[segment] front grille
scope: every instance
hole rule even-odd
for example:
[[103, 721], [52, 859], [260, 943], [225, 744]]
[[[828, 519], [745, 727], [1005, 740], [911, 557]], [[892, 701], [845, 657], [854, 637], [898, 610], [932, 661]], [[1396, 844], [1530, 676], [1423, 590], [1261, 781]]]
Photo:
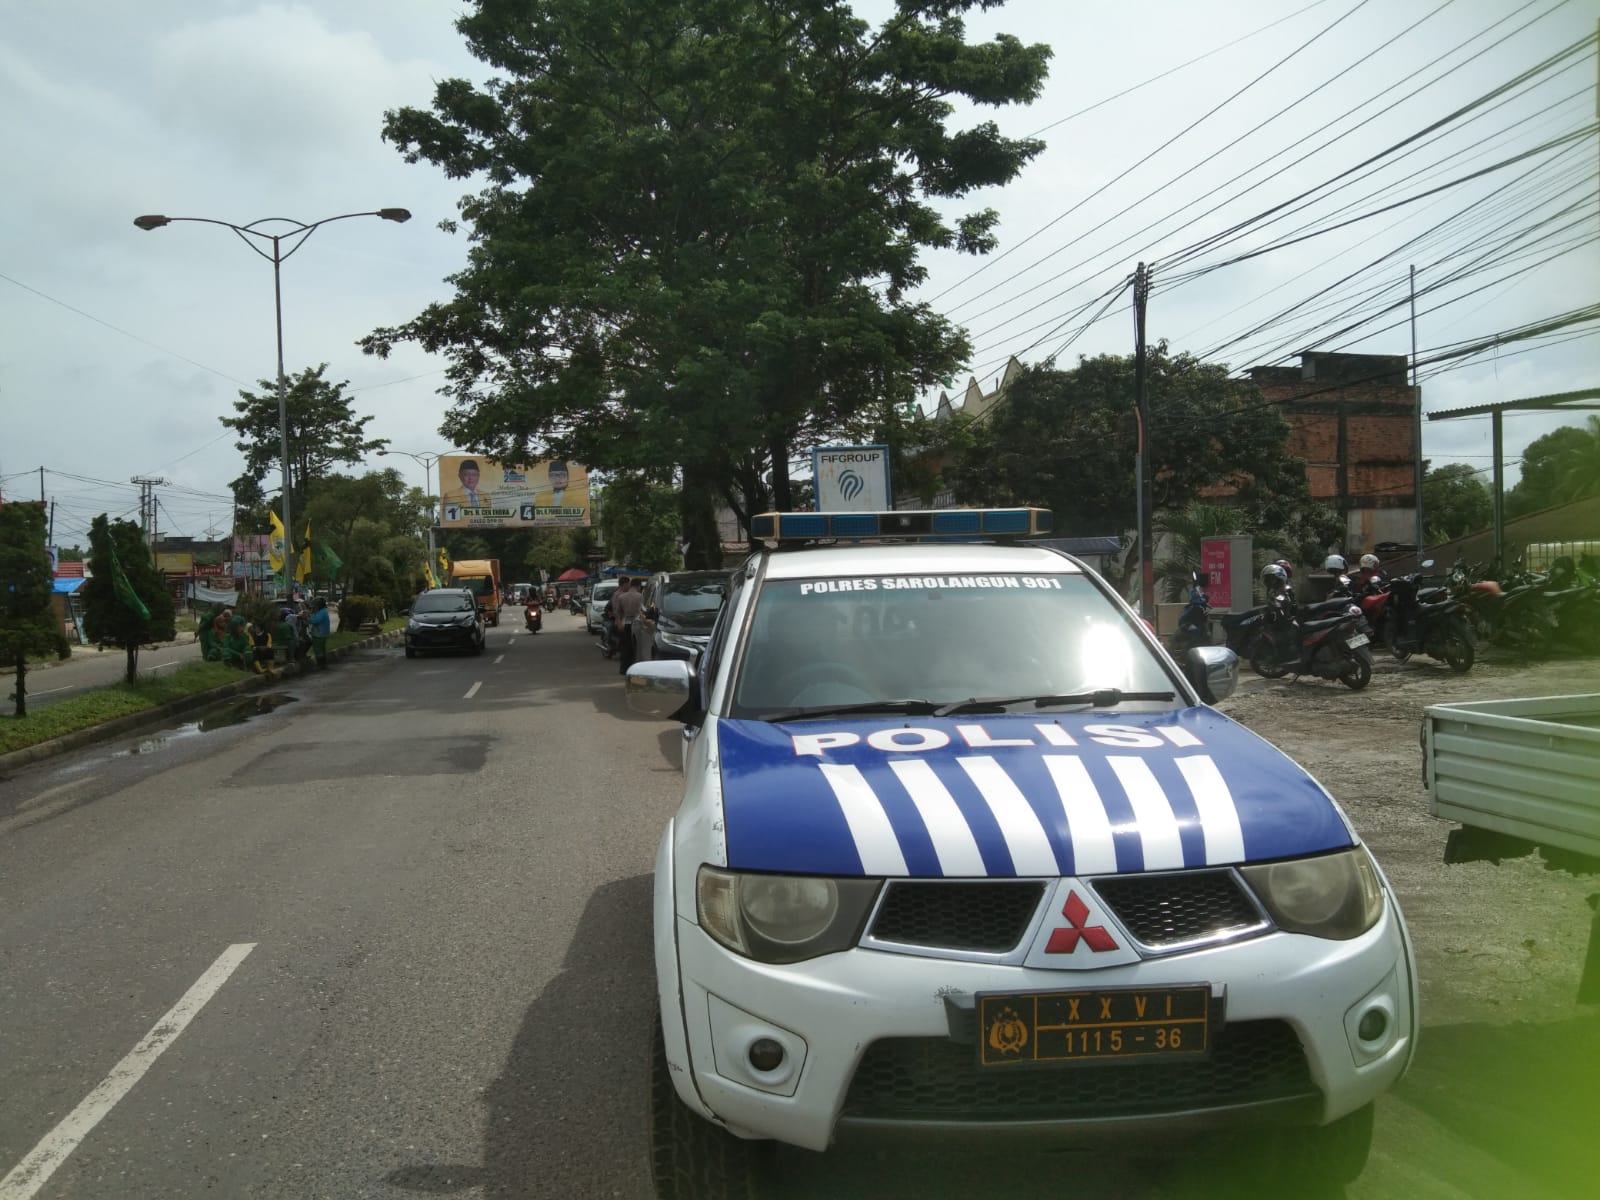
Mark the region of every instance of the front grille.
[[978, 1068], [974, 1046], [940, 1038], [890, 1038], [869, 1045], [852, 1081], [842, 1112], [845, 1117], [887, 1120], [1063, 1120], [1168, 1113], [1315, 1095], [1301, 1043], [1287, 1022], [1266, 1020], [1227, 1024], [1215, 1033], [1211, 1055], [1203, 1060], [1085, 1063], [1053, 1068]]
[[888, 886], [886, 896], [869, 933], [872, 938], [908, 945], [951, 950], [1003, 953], [1014, 948], [1027, 930], [1047, 886], [1041, 881], [950, 880], [934, 882], [892, 881]]
[[1094, 890], [1131, 935], [1146, 946], [1156, 947], [1214, 939], [1266, 926], [1265, 922], [1230, 870], [1217, 870], [1100, 878], [1093, 881]]

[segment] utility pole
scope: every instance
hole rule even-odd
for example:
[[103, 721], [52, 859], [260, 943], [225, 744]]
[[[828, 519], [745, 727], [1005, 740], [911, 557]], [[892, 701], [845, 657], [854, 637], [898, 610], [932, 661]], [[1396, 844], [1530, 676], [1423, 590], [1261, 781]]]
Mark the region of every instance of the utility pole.
[[1145, 620], [1153, 622], [1155, 618], [1152, 534], [1152, 497], [1149, 434], [1150, 420], [1146, 391], [1146, 315], [1151, 275], [1142, 261], [1137, 266], [1133, 283], [1135, 332], [1135, 397], [1138, 438], [1136, 457], [1137, 520], [1140, 563], [1140, 611]]
[[1419, 571], [1422, 558], [1425, 538], [1423, 496], [1424, 464], [1422, 449], [1422, 421], [1421, 400], [1417, 374], [1416, 297], [1416, 269], [1413, 264], [1409, 270], [1410, 295], [1411, 365], [1411, 386], [1414, 409], [1413, 431], [1414, 435], [1415, 547]]
[[166, 485], [170, 481], [159, 477], [134, 477], [129, 481], [141, 487], [140, 508], [140, 521], [147, 545], [153, 556], [156, 537], [156, 503], [153, 490], [156, 486]]
[[45, 489], [45, 469], [42, 465], [39, 469], [40, 483], [40, 503], [44, 504], [46, 500]]

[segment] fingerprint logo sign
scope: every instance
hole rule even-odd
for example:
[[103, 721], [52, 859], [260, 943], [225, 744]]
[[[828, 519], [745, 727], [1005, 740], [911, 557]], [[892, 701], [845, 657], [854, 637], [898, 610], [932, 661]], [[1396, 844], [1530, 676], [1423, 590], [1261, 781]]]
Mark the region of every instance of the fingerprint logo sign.
[[814, 490], [816, 507], [820, 511], [882, 511], [893, 507], [889, 475], [888, 447], [881, 445], [824, 447], [813, 450]]

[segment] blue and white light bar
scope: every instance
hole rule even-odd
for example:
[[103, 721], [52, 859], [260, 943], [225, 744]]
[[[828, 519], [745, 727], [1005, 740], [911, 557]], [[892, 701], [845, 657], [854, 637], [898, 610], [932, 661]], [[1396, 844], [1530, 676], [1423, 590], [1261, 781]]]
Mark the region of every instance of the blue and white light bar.
[[1050, 510], [1028, 507], [1000, 509], [962, 509], [868, 512], [768, 512], [751, 517], [751, 538], [769, 543], [836, 539], [933, 538], [971, 539], [1000, 537], [1015, 538], [1047, 534], [1053, 529], [1053, 515]]

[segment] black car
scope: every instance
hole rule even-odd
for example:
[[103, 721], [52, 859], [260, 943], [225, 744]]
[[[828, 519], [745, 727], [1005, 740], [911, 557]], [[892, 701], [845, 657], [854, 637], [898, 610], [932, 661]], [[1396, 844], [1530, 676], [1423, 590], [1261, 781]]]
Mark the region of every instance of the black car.
[[425, 650], [463, 650], [480, 655], [485, 647], [485, 628], [483, 615], [474, 593], [464, 588], [438, 588], [423, 591], [414, 599], [405, 632], [405, 653], [408, 659]]
[[729, 572], [722, 570], [686, 571], [656, 574], [646, 583], [642, 596], [642, 607], [634, 626], [636, 651], [638, 659], [692, 659], [706, 644], [728, 588]]

